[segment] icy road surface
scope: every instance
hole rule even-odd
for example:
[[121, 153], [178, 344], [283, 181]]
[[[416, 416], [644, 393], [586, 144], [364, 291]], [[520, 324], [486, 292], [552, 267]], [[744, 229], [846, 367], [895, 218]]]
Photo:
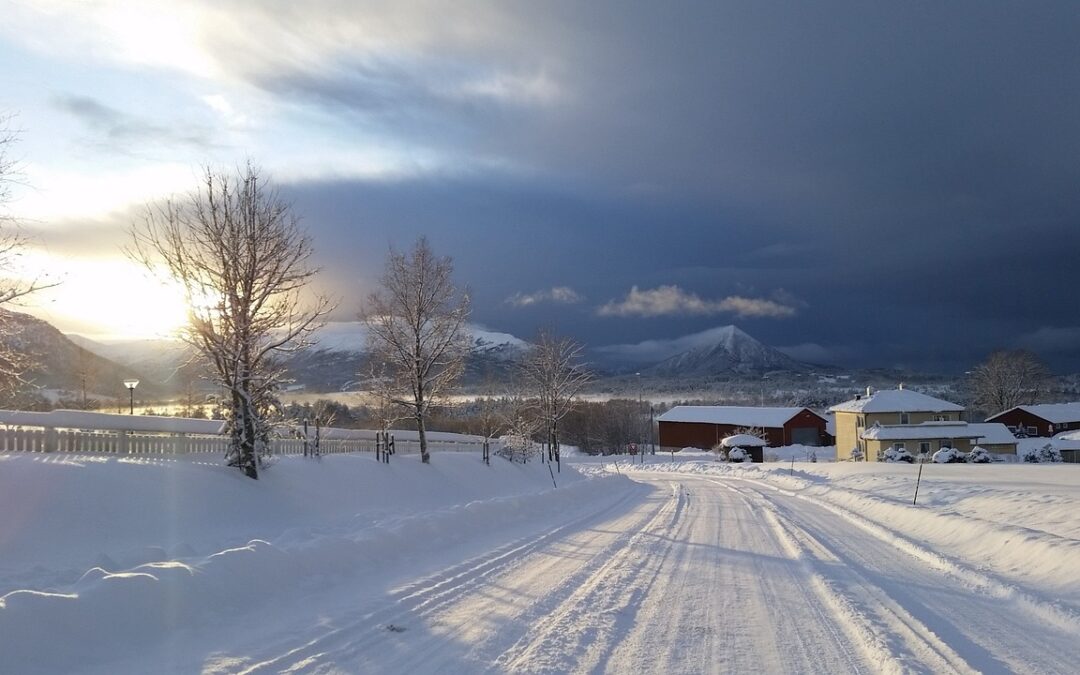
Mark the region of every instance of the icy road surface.
[[1077, 615], [1017, 590], [983, 583], [979, 575], [910, 545], [904, 546], [839, 511], [752, 481], [660, 474], [634, 474], [643, 487], [598, 513], [567, 513], [561, 527], [499, 546], [433, 575], [411, 579], [374, 603], [370, 599], [312, 611], [308, 623], [236, 647], [203, 667], [224, 672], [407, 673], [545, 672], [686, 673], [1000, 672], [1075, 673], [1080, 661]]

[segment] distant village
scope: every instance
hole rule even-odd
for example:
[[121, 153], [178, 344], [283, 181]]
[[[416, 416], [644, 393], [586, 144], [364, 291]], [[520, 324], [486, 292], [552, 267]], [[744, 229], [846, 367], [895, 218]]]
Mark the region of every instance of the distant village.
[[724, 406], [676, 406], [658, 417], [658, 443], [662, 452], [674, 452], [687, 448], [708, 449], [723, 447], [725, 439], [737, 436], [756, 436], [762, 441], [748, 450], [753, 462], [766, 462], [770, 448], [801, 446], [809, 449], [834, 446], [836, 461], [926, 461], [940, 452], [952, 462], [974, 455], [998, 462], [1038, 461], [1039, 454], [1048, 448], [1064, 462], [1080, 463], [1080, 402], [1022, 405], [998, 412], [980, 422], [964, 421], [964, 406], [909, 389], [900, 384], [896, 389], [871, 390], [819, 412], [808, 407]]

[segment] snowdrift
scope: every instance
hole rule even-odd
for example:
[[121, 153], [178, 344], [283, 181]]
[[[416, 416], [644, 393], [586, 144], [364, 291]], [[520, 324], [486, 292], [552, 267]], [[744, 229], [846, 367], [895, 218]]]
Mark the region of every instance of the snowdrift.
[[493, 533], [543, 528], [546, 514], [604, 507], [626, 497], [635, 485], [622, 477], [591, 481], [564, 465], [555, 490], [546, 464], [520, 465], [498, 460], [485, 467], [475, 455], [437, 454], [429, 467], [414, 457], [400, 457], [387, 467], [364, 455], [336, 455], [319, 460], [285, 457], [255, 482], [221, 466], [185, 457], [155, 460], [81, 456], [0, 455], [0, 500], [6, 513], [0, 527], [0, 672], [58, 672], [110, 663], [172, 636], [207, 629], [270, 602], [286, 603], [338, 583], [376, 574], [382, 583], [393, 577], [392, 571], [425, 560], [437, 565], [456, 545], [481, 543]]

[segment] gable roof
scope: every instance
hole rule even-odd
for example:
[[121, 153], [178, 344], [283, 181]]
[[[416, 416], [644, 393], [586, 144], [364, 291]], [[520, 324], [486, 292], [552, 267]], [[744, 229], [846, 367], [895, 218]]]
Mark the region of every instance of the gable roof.
[[1071, 402], [1067, 403], [1020, 405], [992, 416], [987, 420], [992, 420], [1000, 416], [1015, 410], [1022, 410], [1054, 424], [1074, 422], [1080, 421], [1080, 402]]
[[959, 412], [965, 410], [962, 406], [911, 390], [901, 389], [878, 390], [870, 395], [857, 398], [833, 406], [828, 410], [836, 412], [871, 413], [900, 412]]
[[656, 418], [661, 422], [674, 422], [703, 423], [764, 428], [780, 428], [793, 417], [807, 409], [802, 407], [758, 407], [736, 406], [677, 406]]

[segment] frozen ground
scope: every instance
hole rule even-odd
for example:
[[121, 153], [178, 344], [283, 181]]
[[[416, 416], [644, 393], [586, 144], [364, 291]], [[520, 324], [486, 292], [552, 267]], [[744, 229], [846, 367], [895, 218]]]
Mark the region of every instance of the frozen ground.
[[0, 456], [0, 499], [6, 516], [0, 525], [0, 672], [253, 672], [370, 673], [583, 672], [1074, 672], [1079, 659], [1078, 524], [1067, 516], [1080, 504], [1078, 466], [926, 466], [919, 506], [910, 506], [911, 466], [810, 464], [727, 467], [703, 455], [639, 465], [582, 459], [559, 475], [557, 490], [543, 464], [480, 466], [476, 457], [443, 454], [428, 468], [407, 457], [386, 468], [365, 457], [284, 460], [256, 484], [217, 467], [184, 461], [129, 463], [113, 459]]

